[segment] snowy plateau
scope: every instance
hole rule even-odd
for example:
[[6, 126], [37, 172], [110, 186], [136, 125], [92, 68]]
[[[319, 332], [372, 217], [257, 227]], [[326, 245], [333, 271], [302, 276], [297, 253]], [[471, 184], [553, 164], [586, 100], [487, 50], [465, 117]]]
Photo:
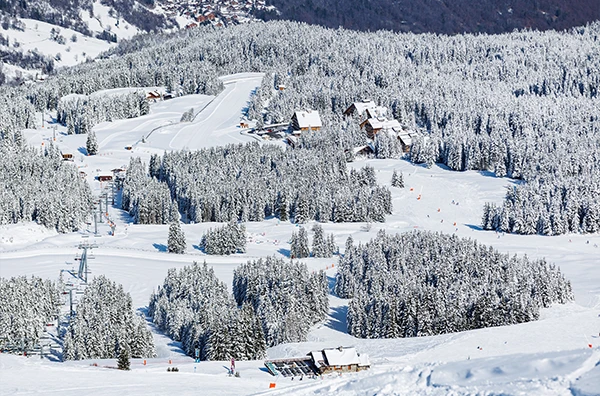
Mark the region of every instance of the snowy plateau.
[[[239, 377], [228, 375], [230, 361], [196, 361], [184, 352], [180, 343], [172, 340], [149, 321], [157, 357], [131, 360], [131, 371], [116, 370], [117, 359], [60, 360], [58, 352], [43, 358], [0, 353], [0, 395], [249, 395], [254, 394], [301, 395], [600, 395], [600, 234], [522, 235], [482, 230], [482, 209], [485, 203], [502, 204], [507, 188], [521, 182], [485, 171], [452, 171], [440, 163], [429, 167], [402, 159], [377, 159], [359, 156], [346, 166], [356, 170], [366, 165], [373, 166], [378, 184], [391, 188], [392, 212], [382, 223], [320, 223], [326, 235], [333, 234], [342, 255], [347, 237], [364, 244], [374, 238], [381, 229], [391, 235], [423, 230], [470, 238], [504, 253], [538, 259], [557, 265], [573, 287], [574, 301], [541, 309], [538, 321], [424, 337], [375, 339], [363, 339], [350, 336], [345, 322], [350, 300], [339, 298], [333, 291], [338, 265], [337, 258], [302, 258], [309, 271], [324, 270], [330, 285], [329, 310], [325, 320], [311, 327], [306, 342], [281, 344], [267, 349], [267, 359], [298, 357], [322, 348], [353, 347], [370, 357], [371, 368], [365, 371], [290, 379], [269, 374], [262, 359], [235, 362]], [[169, 225], [134, 224], [131, 216], [116, 205], [108, 205], [107, 216], [115, 224], [112, 230], [107, 222], [99, 223], [96, 237], [92, 221], [77, 232], [59, 233], [32, 222], [0, 225], [0, 277], [7, 278], [25, 275], [57, 280], [61, 270], [78, 266], [74, 259], [83, 236], [96, 243], [89, 265], [91, 278], [103, 275], [119, 284], [131, 295], [134, 309], [144, 313], [151, 294], [162, 284], [169, 269], [205, 261], [231, 292], [234, 270], [247, 261], [274, 255], [289, 261], [290, 236], [300, 228], [296, 224], [271, 217], [259, 222], [245, 222], [247, 241], [246, 252], [223, 256], [206, 255], [198, 246], [205, 232], [224, 223], [182, 223], [187, 244], [184, 254], [171, 254], [166, 251]], [[56, 122], [57, 111], [38, 113], [37, 127], [24, 130], [23, 139], [35, 149], [54, 142], [63, 154], [67, 152], [97, 198], [107, 186], [97, 176], [110, 175], [113, 169], [126, 167], [132, 157], [139, 157], [148, 165], [152, 155], [181, 150], [190, 151], [246, 142], [287, 148], [283, 140], [265, 140], [240, 127], [250, 99], [263, 80], [263, 73], [241, 73], [219, 77], [225, 88], [216, 95], [191, 94], [150, 103], [148, 115], [100, 123], [93, 127], [99, 149], [97, 155], [86, 155], [86, 134], [68, 134], [66, 127]], [[392, 172], [402, 172], [405, 188], [391, 187]], [[90, 57], [103, 50], [101, 42], [84, 47]], [[197, 112], [191, 121], [181, 122], [182, 114], [192, 108]], [[164, 92], [164, 87], [147, 87], [146, 92]], [[316, 222], [310, 221], [302, 226], [310, 230]], [[46, 28], [45, 24], [36, 22], [39, 32]], [[110, 89], [95, 95], [111, 95]], [[179, 372], [166, 372], [175, 365]]]

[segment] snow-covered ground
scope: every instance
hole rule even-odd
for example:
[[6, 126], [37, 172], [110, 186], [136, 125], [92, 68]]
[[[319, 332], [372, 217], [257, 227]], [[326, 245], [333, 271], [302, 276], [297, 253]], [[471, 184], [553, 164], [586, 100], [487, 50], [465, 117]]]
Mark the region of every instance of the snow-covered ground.
[[[339, 346], [354, 346], [371, 357], [371, 371], [302, 381], [271, 377], [260, 361], [238, 362], [241, 378], [227, 377], [228, 362], [195, 362], [182, 354], [176, 343], [156, 332], [158, 358], [133, 361], [131, 373], [107, 368], [116, 366], [115, 361], [96, 360], [61, 363], [44, 359], [0, 355], [0, 383], [3, 395], [34, 393], [70, 395], [81, 394], [113, 395], [196, 394], [328, 394], [345, 395], [474, 394], [599, 395], [600, 387], [600, 235], [521, 236], [482, 231], [479, 226], [484, 202], [501, 202], [507, 186], [515, 182], [483, 172], [452, 172], [437, 165], [429, 169], [400, 160], [359, 160], [349, 166], [373, 165], [380, 183], [389, 185], [393, 170], [403, 171], [406, 189], [392, 188], [394, 211], [383, 224], [323, 224], [325, 233], [334, 233], [341, 249], [349, 234], [357, 241], [369, 241], [381, 227], [390, 233], [424, 229], [470, 237], [508, 253], [542, 257], [558, 265], [572, 283], [576, 302], [543, 310], [540, 321], [438, 336], [406, 339], [363, 340], [349, 336], [344, 325], [348, 301], [330, 295], [330, 318], [312, 329], [307, 342], [279, 345], [267, 351], [270, 358], [304, 355], [314, 349]], [[193, 95], [153, 104], [149, 115], [135, 119], [116, 121], [95, 126], [101, 154], [91, 157], [84, 156], [85, 136], [64, 136], [64, 128], [57, 127], [57, 143], [62, 150], [75, 154], [75, 165], [85, 171], [95, 193], [100, 193], [101, 185], [93, 177], [127, 164], [131, 156], [141, 156], [146, 162], [151, 154], [173, 149], [194, 149], [222, 144], [252, 141], [253, 137], [241, 134], [238, 125], [251, 91], [261, 84], [261, 74], [244, 74], [223, 78], [227, 88], [216, 97]], [[215, 224], [183, 224], [188, 246], [185, 255], [166, 254], [168, 225], [132, 225], [127, 214], [112, 206], [108, 212], [117, 225], [115, 236], [109, 236], [107, 223], [99, 224], [99, 237], [92, 237], [97, 244], [90, 266], [93, 275], [103, 274], [125, 286], [137, 308], [145, 308], [150, 294], [162, 282], [168, 269], [206, 260], [221, 279], [230, 285], [237, 265], [260, 256], [289, 254], [288, 240], [297, 225], [272, 219], [247, 224], [248, 244], [247, 254], [221, 257], [207, 256], [196, 247], [204, 231]], [[30, 223], [0, 227], [0, 277], [32, 274], [57, 279], [60, 269], [71, 268], [82, 235], [90, 235], [94, 228], [64, 236]], [[325, 269], [333, 284], [336, 259], [304, 259], [311, 270]], [[52, 138], [52, 124], [25, 133], [32, 146]], [[198, 116], [190, 123], [178, 123], [182, 113], [193, 107]], [[167, 373], [166, 368], [177, 365], [179, 373]]]
[[[24, 31], [13, 29], [0, 31], [5, 36], [9, 36], [11, 46], [16, 40], [20, 45], [19, 47], [25, 52], [29, 50], [36, 50], [45, 55], [49, 55], [55, 57], [55, 62], [56, 67], [67, 66], [71, 66], [85, 61], [87, 57], [94, 58], [101, 52], [106, 50], [115, 44], [110, 44], [106, 41], [86, 36], [71, 29], [59, 27], [48, 23], [36, 20], [23, 18], [25, 19], [20, 19], [24, 25]], [[66, 40], [64, 44], [60, 44], [50, 38], [52, 29], [59, 29], [61, 34]], [[60, 59], [56, 58], [57, 54], [60, 54]], [[71, 41], [74, 36], [77, 41]]]
[[[119, 41], [123, 39], [128, 39], [141, 32], [136, 26], [131, 25], [121, 18], [110, 15], [110, 7], [97, 1], [92, 3], [93, 13], [85, 12], [81, 14], [82, 19], [88, 26], [94, 37], [86, 36], [76, 31], [33, 19], [19, 18], [24, 26], [23, 30], [12, 29], [0, 30], [0, 33], [9, 38], [9, 47], [14, 47], [14, 42], [18, 43], [18, 49], [24, 52], [35, 50], [44, 55], [54, 57], [55, 67], [71, 66], [84, 62], [89, 58], [93, 59], [102, 52], [117, 44], [95, 38], [96, 34], [106, 30], [115, 35]], [[14, 78], [18, 71], [23, 77], [34, 79], [42, 75], [41, 70], [33, 70], [25, 69], [12, 65], [4, 64], [4, 72], [9, 79]], [[59, 30], [65, 41], [63, 45], [51, 38], [51, 29]]]

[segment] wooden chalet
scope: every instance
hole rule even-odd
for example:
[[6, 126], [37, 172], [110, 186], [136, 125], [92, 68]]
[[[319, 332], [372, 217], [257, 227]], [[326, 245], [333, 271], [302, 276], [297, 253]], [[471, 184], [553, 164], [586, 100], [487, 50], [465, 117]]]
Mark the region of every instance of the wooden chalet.
[[291, 122], [292, 128], [295, 134], [299, 134], [302, 132], [311, 130], [312, 131], [317, 131], [321, 129], [322, 123], [318, 111], [314, 110], [306, 110], [304, 111], [296, 111], [293, 116]]
[[113, 177], [112, 175], [98, 175], [97, 177], [98, 181], [102, 182], [111, 181], [112, 181]]
[[356, 372], [370, 368], [370, 362], [367, 354], [358, 354], [355, 348], [347, 348], [341, 347], [325, 349], [318, 351], [312, 351], [303, 357], [271, 360], [265, 360], [265, 366], [272, 375], [276, 376], [291, 377], [309, 375], [319, 375], [337, 372]]
[[62, 156], [63, 160], [68, 161], [72, 161], [73, 159], [73, 154], [69, 153], [62, 153]]
[[369, 356], [365, 354], [362, 355], [358, 354], [355, 348], [345, 348], [341, 346], [337, 348], [324, 349], [320, 351], [314, 351], [309, 353], [315, 366], [320, 374], [325, 374], [333, 372], [356, 372], [370, 368]]
[[413, 141], [413, 139], [415, 136], [414, 134], [404, 130], [403, 130], [399, 132], [397, 136], [401, 144], [403, 152], [409, 152]]
[[346, 116], [359, 116], [361, 120], [365, 120], [371, 118], [377, 118], [386, 117], [387, 113], [387, 107], [377, 106], [375, 102], [368, 99], [366, 99], [360, 102], [356, 102], [351, 105], [342, 113]]
[[383, 117], [377, 118], [369, 118], [364, 121], [360, 124], [361, 128], [364, 128], [367, 134], [370, 139], [374, 139], [375, 135], [381, 131], [384, 131], [390, 134], [396, 134], [403, 130], [399, 122], [395, 119], [389, 120]]
[[159, 92], [156, 91], [146, 92], [146, 100], [151, 101], [157, 101], [161, 99], [161, 96]]
[[374, 153], [373, 147], [370, 144], [362, 146], [353, 148], [352, 150], [354, 155], [368, 155]]
[[240, 128], [248, 128], [249, 126], [250, 125], [246, 122], [242, 121], [241, 123], [240, 121]]

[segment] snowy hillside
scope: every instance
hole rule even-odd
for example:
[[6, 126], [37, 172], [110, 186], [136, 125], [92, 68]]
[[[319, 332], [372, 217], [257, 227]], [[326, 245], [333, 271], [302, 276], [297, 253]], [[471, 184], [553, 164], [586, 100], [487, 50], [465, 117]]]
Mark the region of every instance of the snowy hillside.
[[[49, 57], [53, 60], [55, 68], [74, 65], [96, 57], [99, 53], [110, 48], [111, 44], [106, 41], [84, 35], [71, 29], [57, 27], [48, 23], [30, 19], [22, 19], [23, 30], [10, 29], [1, 33], [10, 39], [10, 45], [13, 49], [25, 52], [31, 51], [39, 53]], [[4, 72], [9, 80], [16, 78], [19, 71], [23, 79], [39, 79], [45, 74], [43, 70], [25, 68], [4, 64]], [[65, 42], [54, 40], [52, 32], [59, 30], [58, 35], [63, 37]], [[132, 27], [131, 31], [135, 33], [136, 29]]]
[[[114, 8], [97, 1], [89, 3], [89, 9], [73, 9], [69, 12], [77, 12], [79, 22], [66, 23], [67, 27], [37, 19], [23, 18], [15, 18], [13, 23], [5, 23], [0, 33], [6, 41], [0, 45], [0, 51], [5, 54], [3, 71], [8, 82], [40, 79], [53, 70], [65, 66], [70, 66], [93, 59], [100, 53], [107, 50], [123, 39], [127, 39], [145, 31], [131, 22], [127, 21], [122, 13], [117, 12]], [[35, 63], [26, 59], [18, 60], [31, 52], [47, 58], [47, 67], [41, 67]]]
[[[321, 379], [272, 377], [260, 361], [237, 362], [240, 378], [227, 376], [229, 362], [195, 362], [183, 353], [179, 345], [152, 327], [158, 358], [132, 360], [132, 372], [115, 371], [116, 360], [91, 360], [59, 362], [57, 354], [46, 359], [0, 354], [0, 380], [3, 394], [54, 393], [66, 395], [231, 394], [341, 394], [391, 394], [492, 394], [599, 395], [600, 388], [600, 234], [547, 236], [524, 236], [480, 230], [483, 203], [502, 203], [506, 188], [517, 181], [494, 177], [493, 173], [476, 171], [454, 172], [438, 164], [430, 168], [397, 159], [357, 159], [350, 167], [373, 166], [379, 184], [390, 186], [393, 170], [402, 171], [406, 188], [392, 188], [393, 213], [382, 223], [322, 223], [325, 233], [334, 233], [336, 242], [343, 253], [345, 239], [351, 235], [355, 242], [368, 242], [381, 228], [390, 234], [420, 230], [431, 230], [471, 238], [506, 253], [542, 258], [559, 266], [573, 287], [575, 302], [542, 310], [540, 321], [427, 337], [396, 339], [358, 339], [349, 335], [346, 328], [348, 301], [331, 294], [329, 317], [311, 329], [307, 342], [284, 344], [268, 349], [268, 358], [303, 356], [312, 350], [341, 346], [354, 346], [371, 357], [372, 369], [355, 374], [329, 375]], [[98, 246], [90, 263], [91, 276], [104, 275], [121, 284], [132, 296], [134, 308], [145, 311], [151, 294], [164, 279], [168, 269], [205, 261], [230, 288], [234, 269], [249, 260], [270, 255], [288, 257], [290, 247], [289, 240], [298, 225], [273, 218], [247, 224], [247, 252], [228, 256], [208, 256], [197, 247], [204, 232], [216, 223], [182, 224], [188, 246], [184, 255], [166, 253], [168, 225], [134, 225], [129, 214], [111, 205], [108, 210], [110, 219], [117, 225], [113, 236], [107, 223], [98, 223], [99, 237], [93, 237], [94, 224], [77, 233], [59, 234], [32, 223], [0, 226], [0, 275], [5, 278], [20, 275], [34, 275], [56, 280], [61, 269], [71, 269], [82, 235], [89, 235]], [[96, 197], [105, 186], [95, 178], [127, 164], [132, 156], [139, 156], [147, 163], [151, 155], [173, 150], [189, 150], [258, 140], [238, 127], [252, 92], [261, 84], [262, 73], [249, 73], [220, 77], [226, 87], [218, 96], [190, 95], [151, 104], [148, 116], [102, 123], [93, 128], [99, 142], [99, 155], [85, 156], [86, 135], [66, 135], [66, 128], [54, 123], [54, 114], [45, 114], [45, 128], [25, 130], [24, 138], [35, 148], [50, 142], [56, 130], [56, 143], [63, 153], [73, 153], [73, 164], [84, 174]], [[310, 271], [325, 270], [332, 286], [338, 265], [335, 258], [303, 258]], [[180, 123], [181, 115], [193, 107], [194, 120]], [[263, 144], [283, 145], [282, 141], [259, 141]], [[178, 373], [166, 372], [172, 366], [180, 368]]]

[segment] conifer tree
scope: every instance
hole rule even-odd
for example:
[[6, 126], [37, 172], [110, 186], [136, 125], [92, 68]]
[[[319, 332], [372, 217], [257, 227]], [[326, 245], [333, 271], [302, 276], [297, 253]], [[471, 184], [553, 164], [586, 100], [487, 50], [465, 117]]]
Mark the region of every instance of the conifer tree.
[[278, 213], [280, 221], [284, 222], [289, 220], [288, 211], [288, 204], [286, 198], [284, 194], [283, 193], [280, 197], [279, 202], [279, 209]]
[[328, 251], [322, 226], [316, 222], [312, 229], [313, 233], [313, 237], [312, 254], [315, 257], [328, 257]]
[[404, 188], [404, 185], [403, 176], [402, 172], [399, 173], [394, 169], [392, 176], [391, 183], [392, 187], [403, 188]]
[[186, 244], [185, 235], [180, 225], [179, 221], [172, 221], [169, 227], [168, 242], [168, 252], [171, 253], [181, 254], [185, 253], [186, 248]]
[[126, 344], [122, 346], [120, 346], [120, 348], [118, 362], [118, 369], [121, 370], [130, 370], [130, 362], [131, 354], [129, 346]]
[[308, 239], [308, 235], [304, 227], [300, 227], [298, 233], [292, 233], [291, 241], [290, 256], [293, 258], [305, 258], [310, 256], [310, 253]]

